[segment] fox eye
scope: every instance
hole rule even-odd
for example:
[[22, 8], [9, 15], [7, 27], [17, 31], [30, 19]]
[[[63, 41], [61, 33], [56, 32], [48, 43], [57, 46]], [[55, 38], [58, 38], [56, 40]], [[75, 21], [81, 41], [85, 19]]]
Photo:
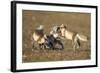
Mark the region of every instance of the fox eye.
[[65, 27], [60, 27], [60, 29], [64, 28]]

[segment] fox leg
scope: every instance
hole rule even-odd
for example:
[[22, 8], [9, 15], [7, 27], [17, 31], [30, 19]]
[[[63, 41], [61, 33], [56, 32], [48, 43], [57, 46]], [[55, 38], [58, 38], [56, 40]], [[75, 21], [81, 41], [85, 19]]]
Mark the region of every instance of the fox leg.
[[75, 52], [76, 47], [76, 43], [73, 38], [72, 42], [72, 46]]
[[76, 35], [72, 40], [72, 44], [74, 49], [76, 48], [80, 48], [80, 41]]
[[74, 33], [72, 37], [72, 46], [75, 51], [76, 45], [76, 34], [78, 33]]
[[77, 39], [76, 44], [76, 48], [80, 48], [80, 41], [81, 40]]

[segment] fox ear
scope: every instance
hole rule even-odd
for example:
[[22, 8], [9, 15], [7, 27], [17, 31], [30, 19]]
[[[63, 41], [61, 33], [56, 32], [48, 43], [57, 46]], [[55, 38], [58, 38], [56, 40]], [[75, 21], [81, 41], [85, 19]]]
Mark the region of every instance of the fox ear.
[[66, 26], [63, 24], [61, 24], [61, 26]]
[[66, 28], [67, 28], [68, 24], [67, 24], [63, 27]]
[[60, 27], [64, 27], [66, 25], [62, 24], [61, 23]]

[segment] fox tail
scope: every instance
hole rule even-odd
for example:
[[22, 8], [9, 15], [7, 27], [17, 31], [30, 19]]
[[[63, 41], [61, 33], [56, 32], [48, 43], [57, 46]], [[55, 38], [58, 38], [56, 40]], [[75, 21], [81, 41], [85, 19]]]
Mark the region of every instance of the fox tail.
[[76, 36], [82, 41], [88, 41], [88, 38], [85, 36], [81, 34], [77, 34]]

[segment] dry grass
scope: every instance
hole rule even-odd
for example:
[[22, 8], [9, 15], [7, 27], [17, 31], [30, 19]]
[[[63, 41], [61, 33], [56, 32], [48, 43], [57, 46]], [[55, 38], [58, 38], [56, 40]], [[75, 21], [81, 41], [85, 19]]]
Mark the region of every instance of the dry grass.
[[[35, 28], [39, 26], [40, 24], [44, 25], [45, 30], [44, 30], [47, 35], [51, 29], [54, 25], [67, 24], [68, 24], [68, 28], [69, 30], [81, 33], [89, 37], [90, 38], [91, 38], [90, 35], [91, 31], [90, 33], [90, 14], [88, 13], [75, 13], [69, 12], [71, 13], [58, 12], [60, 13], [54, 12], [47, 12], [37, 11], [33, 11], [23, 10], [23, 29], [22, 27], [23, 33], [22, 31], [23, 35], [23, 38], [22, 36], [23, 40], [22, 42], [23, 46], [23, 52], [22, 50], [23, 55], [22, 62], [26, 63], [27, 62], [33, 62], [54, 61], [71, 60], [83, 60], [90, 59], [91, 54], [90, 43], [87, 45], [87, 43], [83, 42], [81, 42], [81, 47], [79, 49], [73, 50], [72, 46], [71, 41], [66, 39], [67, 40], [62, 40], [62, 41], [64, 45], [64, 50], [36, 50], [33, 48], [32, 48], [31, 40], [32, 34], [33, 33]], [[33, 52], [32, 50], [33, 49]]]
[[51, 61], [58, 61], [71, 60], [83, 60], [90, 59], [90, 50], [89, 49], [87, 50], [81, 50], [77, 49], [76, 51], [72, 50], [68, 49], [70, 50], [34, 50], [27, 53], [22, 54], [24, 55], [23, 60], [23, 62], [38, 62]]

